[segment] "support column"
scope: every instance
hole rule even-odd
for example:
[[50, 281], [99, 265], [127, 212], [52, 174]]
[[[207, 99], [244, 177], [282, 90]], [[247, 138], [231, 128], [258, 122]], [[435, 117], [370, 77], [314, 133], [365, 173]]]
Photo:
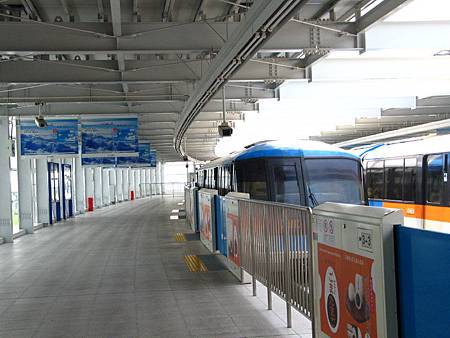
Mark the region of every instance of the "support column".
[[123, 171], [121, 168], [117, 168], [115, 169], [116, 173], [116, 184], [117, 196], [117, 200], [118, 202], [122, 202], [124, 198], [123, 193]]
[[140, 169], [135, 169], [134, 172], [134, 178], [135, 194], [136, 198], [140, 198], [141, 196], [141, 190], [140, 181], [141, 183], [140, 174]]
[[123, 198], [126, 202], [127, 201], [130, 199], [130, 195], [129, 176], [129, 169], [127, 168], [128, 169], [123, 169]]
[[146, 196], [150, 196], [151, 194], [151, 189], [150, 182], [151, 184], [150, 175], [150, 168], [146, 168], [145, 171], [145, 182]]
[[102, 184], [102, 206], [106, 206], [110, 205], [111, 201], [110, 194], [110, 188], [109, 169], [105, 169], [101, 168]]
[[48, 164], [47, 159], [36, 159], [36, 182], [37, 202], [38, 222], [48, 226], [49, 222], [49, 197], [48, 168]]
[[85, 185], [84, 170], [82, 166], [81, 156], [79, 156], [75, 158], [75, 185], [74, 183], [76, 195], [75, 197], [76, 199], [76, 213], [84, 213], [86, 209], [85, 192]]
[[160, 162], [157, 162], [156, 171], [155, 169], [156, 181], [156, 187], [157, 187], [156, 191], [158, 195], [161, 195], [162, 193], [161, 185], [160, 174]]
[[130, 197], [131, 200], [131, 193], [135, 194], [134, 195], [134, 198], [136, 198], [135, 180], [135, 175], [134, 170], [130, 168], [129, 170], [128, 168], [129, 177]]
[[18, 189], [19, 211], [19, 222], [21, 229], [25, 230], [26, 234], [34, 234], [33, 219], [33, 208], [32, 185], [32, 180], [31, 161], [29, 158], [25, 158], [19, 155], [18, 158], [17, 168], [18, 172]]
[[153, 195], [157, 195], [157, 187], [156, 182], [157, 184], [156, 175], [156, 168], [151, 168], [151, 194]]
[[6, 242], [13, 242], [13, 235], [11, 209], [11, 197], [10, 174], [10, 169], [9, 158], [11, 150], [10, 148], [8, 118], [9, 117], [3, 116], [0, 119], [0, 172], [5, 174], [0, 175], [0, 201], [1, 199], [0, 208], [0, 237]]
[[85, 167], [84, 169], [85, 173], [85, 190], [86, 198], [85, 198], [87, 205], [89, 198], [94, 199], [94, 168], [89, 167]]
[[112, 169], [109, 169], [109, 190], [110, 204], [116, 204], [118, 200], [117, 187], [117, 180], [116, 171], [113, 167]]
[[94, 203], [96, 208], [101, 208], [103, 203], [102, 202], [102, 168], [100, 167], [95, 167], [94, 172]]

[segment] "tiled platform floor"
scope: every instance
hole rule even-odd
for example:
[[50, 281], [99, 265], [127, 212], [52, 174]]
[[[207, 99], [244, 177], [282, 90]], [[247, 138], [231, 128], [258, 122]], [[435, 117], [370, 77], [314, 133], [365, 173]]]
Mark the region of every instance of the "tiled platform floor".
[[[177, 243], [173, 235], [186, 230], [185, 220], [169, 220], [169, 214], [181, 199], [154, 197], [109, 207], [39, 231], [35, 234], [21, 237], [12, 244], [0, 245], [0, 337], [223, 337], [252, 337], [293, 336], [310, 337], [309, 322], [297, 316], [292, 330], [286, 328], [283, 315], [267, 310], [263, 302], [264, 296], [253, 298], [248, 285], [239, 285], [227, 271], [190, 273], [183, 260], [184, 254], [203, 254], [207, 251], [198, 241]], [[274, 308], [283, 310], [283, 305], [275, 303]]]

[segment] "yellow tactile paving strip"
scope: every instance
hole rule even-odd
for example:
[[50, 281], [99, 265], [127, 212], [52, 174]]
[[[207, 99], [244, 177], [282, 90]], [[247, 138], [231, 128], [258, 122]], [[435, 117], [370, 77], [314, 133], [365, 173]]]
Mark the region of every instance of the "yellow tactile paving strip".
[[186, 264], [191, 272], [204, 272], [208, 271], [208, 270], [204, 263], [199, 259], [197, 255], [185, 255], [184, 258], [184, 260]]
[[186, 238], [184, 234], [182, 233], [177, 233], [176, 232], [175, 237], [176, 242], [186, 242]]

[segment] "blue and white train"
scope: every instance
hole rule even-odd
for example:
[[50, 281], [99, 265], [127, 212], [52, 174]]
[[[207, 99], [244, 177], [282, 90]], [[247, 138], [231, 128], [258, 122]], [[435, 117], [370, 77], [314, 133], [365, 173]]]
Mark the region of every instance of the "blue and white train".
[[242, 151], [223, 158], [218, 159], [207, 164], [197, 171], [196, 183], [199, 188], [217, 189], [220, 196], [224, 196], [229, 192], [237, 192], [248, 193], [251, 199], [270, 201], [313, 207], [324, 202], [337, 202], [355, 204], [366, 204], [366, 200], [363, 186], [363, 172], [360, 157], [337, 147], [316, 141], [266, 141], [251, 145]]

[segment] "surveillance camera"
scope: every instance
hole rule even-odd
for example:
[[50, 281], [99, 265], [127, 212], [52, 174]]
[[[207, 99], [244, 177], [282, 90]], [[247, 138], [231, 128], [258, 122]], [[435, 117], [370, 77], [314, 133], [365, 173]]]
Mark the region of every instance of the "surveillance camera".
[[186, 155], [183, 156], [183, 161], [188, 161], [188, 156]]
[[227, 137], [231, 136], [233, 132], [233, 128], [226, 122], [224, 122], [218, 126], [218, 131], [220, 136], [223, 137]]
[[38, 128], [43, 128], [47, 127], [47, 122], [44, 118], [43, 116], [36, 116], [35, 119], [35, 123]]

